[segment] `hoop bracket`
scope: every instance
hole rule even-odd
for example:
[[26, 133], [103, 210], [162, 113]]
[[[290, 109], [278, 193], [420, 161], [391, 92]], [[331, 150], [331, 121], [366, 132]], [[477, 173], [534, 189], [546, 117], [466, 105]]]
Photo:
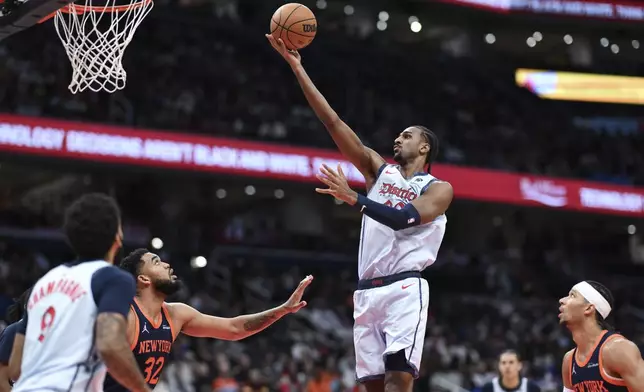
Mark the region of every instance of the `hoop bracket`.
[[62, 7], [68, 6], [73, 0], [30, 0], [18, 5], [0, 18], [0, 41], [14, 34], [26, 29], [39, 23], [43, 16], [54, 12]]

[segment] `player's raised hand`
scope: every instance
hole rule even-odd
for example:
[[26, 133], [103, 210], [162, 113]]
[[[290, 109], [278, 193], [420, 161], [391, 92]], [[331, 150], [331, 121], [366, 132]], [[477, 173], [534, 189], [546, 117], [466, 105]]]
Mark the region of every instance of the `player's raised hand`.
[[358, 194], [350, 188], [347, 179], [342, 170], [341, 166], [338, 163], [337, 172], [335, 171], [325, 164], [324, 163], [320, 169], [320, 174], [315, 175], [318, 179], [329, 187], [328, 189], [317, 188], [315, 189], [318, 193], [331, 195], [337, 199], [346, 202], [347, 204], [354, 205], [357, 201]]
[[295, 67], [301, 63], [301, 56], [297, 50], [289, 50], [286, 46], [281, 38], [276, 39], [270, 34], [265, 34], [270, 43], [273, 48], [288, 62], [291, 67]]
[[294, 313], [298, 311], [307, 305], [307, 301], [302, 301], [302, 297], [305, 290], [310, 284], [313, 279], [313, 275], [307, 275], [299, 284], [287, 302], [284, 303], [283, 308], [290, 313]]

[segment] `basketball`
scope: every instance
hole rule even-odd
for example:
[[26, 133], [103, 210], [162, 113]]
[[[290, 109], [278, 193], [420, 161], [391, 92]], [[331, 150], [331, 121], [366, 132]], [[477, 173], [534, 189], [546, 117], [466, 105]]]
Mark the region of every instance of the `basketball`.
[[317, 30], [317, 22], [314, 14], [309, 8], [301, 4], [295, 3], [289, 3], [280, 7], [274, 14], [271, 19], [270, 28], [271, 35], [276, 39], [281, 38], [286, 46], [290, 50], [299, 50], [309, 45], [315, 37]]

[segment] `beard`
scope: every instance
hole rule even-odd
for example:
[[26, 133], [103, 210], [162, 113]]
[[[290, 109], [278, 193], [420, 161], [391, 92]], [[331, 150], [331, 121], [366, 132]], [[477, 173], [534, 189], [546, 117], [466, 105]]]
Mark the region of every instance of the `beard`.
[[166, 279], [160, 279], [153, 282], [153, 286], [155, 290], [167, 296], [173, 295], [178, 292], [181, 288], [181, 281], [177, 279], [176, 280]]
[[400, 151], [400, 149], [398, 152], [394, 154], [393, 158], [395, 162], [399, 163], [399, 164], [403, 162], [404, 160]]

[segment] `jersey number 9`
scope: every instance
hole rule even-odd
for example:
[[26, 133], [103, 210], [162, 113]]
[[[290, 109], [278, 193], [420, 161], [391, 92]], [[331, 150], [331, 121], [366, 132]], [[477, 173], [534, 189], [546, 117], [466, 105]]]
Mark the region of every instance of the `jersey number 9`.
[[42, 343], [45, 338], [47, 333], [51, 328], [54, 322], [55, 317], [56, 313], [54, 308], [55, 307], [51, 306], [46, 309], [41, 319], [41, 329], [38, 341]]

